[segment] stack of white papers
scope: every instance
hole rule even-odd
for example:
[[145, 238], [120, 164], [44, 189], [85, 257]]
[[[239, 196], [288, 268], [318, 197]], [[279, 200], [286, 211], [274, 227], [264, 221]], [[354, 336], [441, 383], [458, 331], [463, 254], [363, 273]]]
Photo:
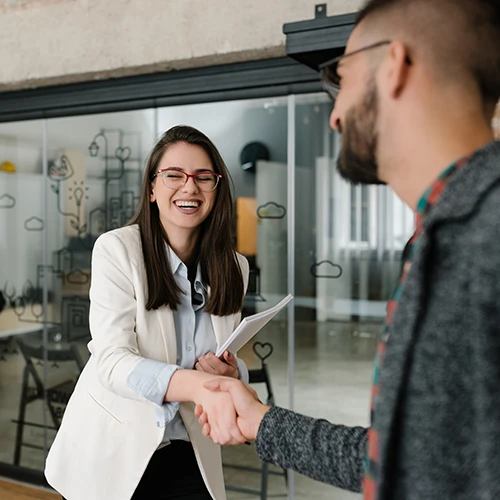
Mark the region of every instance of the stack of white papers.
[[242, 347], [262, 329], [282, 308], [292, 300], [293, 296], [289, 294], [280, 302], [272, 308], [244, 318], [223, 345], [220, 346], [216, 353], [216, 357], [221, 357], [226, 350], [235, 353]]

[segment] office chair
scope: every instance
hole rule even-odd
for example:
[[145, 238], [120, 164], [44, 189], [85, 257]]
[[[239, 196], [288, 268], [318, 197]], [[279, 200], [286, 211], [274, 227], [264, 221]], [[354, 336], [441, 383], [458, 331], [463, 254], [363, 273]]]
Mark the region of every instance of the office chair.
[[[43, 449], [43, 447], [23, 441], [24, 431], [25, 426], [44, 428], [55, 430], [59, 428], [62, 418], [63, 411], [74, 389], [77, 377], [68, 379], [45, 388], [44, 383], [37, 370], [36, 365], [42, 365], [44, 360], [44, 347], [40, 344], [35, 346], [27, 343], [22, 338], [17, 338], [16, 343], [25, 361], [25, 366], [23, 371], [21, 395], [17, 420], [12, 421], [17, 424], [14, 457], [14, 465], [20, 465], [22, 447], [28, 447], [36, 449]], [[50, 348], [45, 350], [46, 361], [53, 363], [73, 361], [76, 365], [80, 374], [85, 364], [75, 344], [70, 342], [65, 348], [59, 349]], [[27, 406], [37, 400], [44, 400], [45, 394], [48, 409], [53, 426], [46, 426], [33, 422], [29, 422], [25, 420]], [[55, 406], [62, 404], [63, 408]], [[33, 385], [29, 384], [32, 379]]]

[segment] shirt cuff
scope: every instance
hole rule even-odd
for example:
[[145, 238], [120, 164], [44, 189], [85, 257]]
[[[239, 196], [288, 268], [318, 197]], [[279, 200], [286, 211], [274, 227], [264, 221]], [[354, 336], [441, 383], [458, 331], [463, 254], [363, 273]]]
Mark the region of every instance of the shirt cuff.
[[247, 367], [245, 363], [242, 359], [236, 357], [238, 369], [238, 379], [247, 384], [249, 383], [249, 372]]
[[180, 406], [180, 402], [169, 402], [163, 404], [163, 408], [165, 420], [165, 426], [172, 422], [178, 411]]
[[136, 393], [159, 406], [163, 406], [166, 393], [172, 376], [180, 367], [176, 365], [164, 363], [149, 359], [143, 359], [137, 365], [127, 378], [127, 384], [130, 389]]

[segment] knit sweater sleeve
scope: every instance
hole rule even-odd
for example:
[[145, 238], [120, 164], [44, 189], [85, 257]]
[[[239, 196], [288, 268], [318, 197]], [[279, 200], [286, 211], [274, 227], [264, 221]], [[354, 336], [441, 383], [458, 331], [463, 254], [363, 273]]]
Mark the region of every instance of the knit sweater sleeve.
[[368, 430], [361, 427], [350, 427], [333, 424], [325, 420], [312, 418], [278, 407], [272, 407], [266, 414], [259, 428], [256, 443], [256, 449], [259, 456], [263, 461], [272, 463], [283, 468], [290, 468], [313, 479], [327, 483], [337, 487], [357, 492], [362, 491], [362, 481], [364, 473], [364, 461]]

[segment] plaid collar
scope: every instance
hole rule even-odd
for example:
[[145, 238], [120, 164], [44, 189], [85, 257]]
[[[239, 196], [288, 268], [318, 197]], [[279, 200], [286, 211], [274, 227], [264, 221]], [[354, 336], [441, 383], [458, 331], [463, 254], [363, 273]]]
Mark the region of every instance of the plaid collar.
[[417, 229], [418, 227], [418, 221], [426, 218], [432, 207], [436, 204], [445, 188], [448, 184], [455, 172], [469, 161], [470, 155], [462, 158], [445, 169], [424, 193], [418, 202], [416, 211], [417, 213]]

